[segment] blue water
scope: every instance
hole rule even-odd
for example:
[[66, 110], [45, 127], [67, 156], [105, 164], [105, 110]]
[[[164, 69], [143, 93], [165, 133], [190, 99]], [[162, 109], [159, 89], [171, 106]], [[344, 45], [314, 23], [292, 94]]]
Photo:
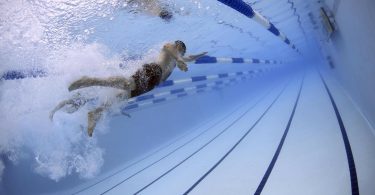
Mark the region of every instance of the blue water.
[[[375, 176], [374, 172], [361, 168], [373, 162], [373, 143], [371, 128], [337, 81], [329, 73], [330, 67], [325, 51], [320, 49], [319, 41], [324, 35], [314, 28], [314, 23], [306, 13], [318, 11], [319, 5], [303, 1], [245, 1], [277, 27], [299, 51], [294, 49], [253, 20], [217, 1], [195, 0], [182, 1], [120, 1], [116, 0], [90, 1], [61, 1], [53, 0], [31, 1], [16, 0], [0, 3], [0, 71], [4, 76], [0, 83], [0, 194], [133, 194], [138, 191], [142, 194], [180, 194], [188, 191], [194, 194], [243, 194], [254, 193], [264, 183], [264, 194], [277, 194], [282, 191], [289, 194], [297, 194], [303, 192], [315, 194], [326, 190], [326, 186], [337, 185], [332, 194], [350, 194], [353, 185], [352, 172], [348, 172], [351, 163], [342, 128], [337, 121], [339, 117], [328, 95], [331, 91], [344, 120], [346, 129], [353, 148], [357, 169], [361, 189], [366, 194], [375, 190], [366, 182]], [[119, 90], [96, 87], [80, 90], [83, 96], [96, 99], [73, 114], [58, 111], [52, 123], [48, 118], [49, 112], [61, 101], [75, 95], [67, 90], [68, 84], [83, 76], [104, 77], [115, 76], [131, 76], [142, 64], [155, 60], [164, 43], [183, 40], [187, 47], [187, 55], [207, 51], [207, 55], [216, 57], [220, 63], [189, 64], [189, 72], [183, 72], [176, 68], [167, 80], [179, 81], [192, 78], [204, 78], [203, 81], [185, 83], [152, 90], [147, 95], [152, 95], [153, 99], [129, 104], [122, 102], [111, 109], [99, 123], [91, 139], [86, 132], [88, 111], [116, 94]], [[290, 174], [298, 181], [303, 181], [304, 176], [298, 174], [307, 169], [307, 180], [292, 190], [284, 176]], [[171, 20], [164, 20], [153, 13], [159, 5], [174, 14]], [[260, 59], [259, 63], [231, 63], [222, 58]], [[269, 179], [261, 182], [262, 178], [267, 178], [266, 169], [272, 171], [272, 158], [279, 159]], [[239, 74], [211, 80], [207, 76], [239, 72]], [[283, 146], [282, 135], [290, 128], [291, 133]], [[312, 148], [318, 148], [322, 155], [317, 157], [314, 152], [305, 152]], [[327, 175], [313, 172], [318, 166], [322, 172], [331, 170]], [[363, 133], [353, 134], [351, 129], [362, 129]], [[274, 60], [281, 63], [266, 63], [262, 60]], [[34, 76], [35, 70], [42, 70], [43, 74]], [[144, 5], [151, 2], [156, 3], [152, 8]], [[131, 114], [130, 118], [123, 115], [121, 111]], [[297, 130], [302, 130], [303, 134], [292, 134]], [[321, 177], [326, 179], [323, 184], [318, 183]], [[137, 108], [124, 110], [129, 105]], [[304, 152], [299, 153], [298, 148], [305, 148]], [[282, 153], [282, 147], [286, 148], [287, 153]], [[241, 169], [245, 162], [248, 169]], [[328, 83], [328, 87], [324, 88], [324, 81]], [[339, 177], [334, 174], [344, 172]], [[363, 152], [364, 147], [371, 148]], [[313, 190], [309, 192], [309, 184]]]

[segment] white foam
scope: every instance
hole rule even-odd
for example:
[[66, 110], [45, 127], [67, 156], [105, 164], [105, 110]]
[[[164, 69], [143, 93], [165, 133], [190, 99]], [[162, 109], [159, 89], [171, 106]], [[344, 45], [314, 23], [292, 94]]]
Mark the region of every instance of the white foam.
[[[110, 76], [129, 76], [145, 62], [154, 59], [158, 49], [152, 49], [142, 59], [125, 61], [126, 65], [122, 70], [118, 65], [124, 61], [119, 54], [114, 54], [104, 45], [96, 42], [88, 43], [87, 39], [89, 35], [83, 31], [75, 34], [71, 33], [71, 27], [100, 15], [106, 15], [110, 18], [110, 14], [116, 7], [116, 1], [104, 1], [98, 2], [76, 1], [71, 3], [59, 0], [31, 1], [14, 0], [0, 3], [0, 17], [5, 20], [0, 20], [0, 53], [1, 71], [27, 69], [34, 67], [42, 68], [49, 73], [49, 77], [5, 81], [0, 84], [0, 153], [5, 154], [10, 161], [14, 163], [24, 160], [30, 161], [36, 173], [40, 174], [56, 181], [71, 174], [77, 174], [83, 178], [90, 178], [98, 174], [104, 162], [104, 150], [97, 145], [97, 137], [109, 131], [108, 126], [108, 119], [104, 118], [96, 127], [93, 138], [87, 137], [87, 112], [93, 107], [88, 104], [73, 114], [57, 112], [52, 123], [48, 117], [50, 111], [61, 101], [72, 97], [75, 93], [69, 93], [67, 87], [73, 81], [85, 75], [104, 78]], [[97, 105], [115, 97], [119, 90], [113, 89], [105, 89], [92, 88], [79, 91], [86, 97], [98, 97]], [[4, 166], [0, 161], [0, 177]], [[89, 33], [95, 30], [90, 28]], [[62, 18], [65, 23], [60, 23]], [[72, 14], [69, 18], [67, 14]]]
[[117, 55], [110, 56], [104, 46], [97, 43], [83, 45], [79, 44], [72, 47], [74, 49], [60, 50], [62, 57], [47, 59], [48, 69], [55, 74], [47, 77], [7, 81], [1, 85], [0, 108], [0, 152], [6, 153], [13, 163], [23, 159], [21, 147], [27, 147], [34, 154], [35, 172], [48, 177], [56, 181], [75, 172], [84, 178], [94, 177], [99, 171], [103, 163], [103, 150], [96, 145], [96, 136], [108, 132], [107, 124], [109, 119], [102, 120], [95, 129], [94, 138], [88, 138], [86, 131], [87, 113], [93, 107], [115, 98], [119, 90], [108, 88], [100, 88], [92, 87], [78, 91], [83, 95], [89, 98], [95, 97], [99, 100], [93, 105], [86, 105], [75, 113], [71, 114], [60, 112], [55, 113], [54, 122], [49, 121], [49, 112], [61, 101], [72, 97], [77, 92], [68, 92], [67, 87], [74, 80], [86, 75], [103, 78], [110, 76], [128, 76], [138, 68], [142, 60], [136, 62], [128, 61], [134, 65], [128, 67], [124, 70], [118, 67], [119, 59]]

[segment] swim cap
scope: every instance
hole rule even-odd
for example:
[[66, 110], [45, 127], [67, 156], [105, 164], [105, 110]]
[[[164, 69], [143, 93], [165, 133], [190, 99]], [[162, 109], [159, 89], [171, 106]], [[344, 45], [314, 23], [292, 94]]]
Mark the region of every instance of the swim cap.
[[159, 17], [163, 19], [168, 21], [169, 20], [171, 19], [173, 15], [172, 14], [171, 12], [165, 9], [161, 10], [161, 12], [159, 13]]
[[186, 47], [184, 43], [185, 42], [183, 42], [179, 40], [175, 41], [175, 43], [176, 45], [181, 47], [183, 49], [183, 53], [187, 52], [186, 51]]

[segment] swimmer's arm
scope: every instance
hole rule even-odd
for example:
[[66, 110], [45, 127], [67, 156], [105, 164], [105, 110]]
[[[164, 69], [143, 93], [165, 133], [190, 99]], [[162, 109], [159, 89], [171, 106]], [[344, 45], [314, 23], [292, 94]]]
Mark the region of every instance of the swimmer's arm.
[[173, 46], [172, 44], [167, 44], [163, 46], [163, 51], [167, 52], [170, 56], [172, 56], [175, 60], [179, 62], [180, 61], [184, 62], [183, 61], [183, 58], [181, 56]]
[[179, 69], [186, 72], [188, 69], [186, 63], [185, 63], [183, 58], [182, 57], [171, 44], [167, 44], [163, 46], [163, 51], [167, 52], [170, 56], [171, 56], [177, 61], [177, 65]]
[[207, 52], [202, 52], [202, 53], [194, 55], [191, 55], [187, 57], [183, 57], [183, 59], [185, 62], [189, 62], [194, 61], [199, 58], [207, 54]]

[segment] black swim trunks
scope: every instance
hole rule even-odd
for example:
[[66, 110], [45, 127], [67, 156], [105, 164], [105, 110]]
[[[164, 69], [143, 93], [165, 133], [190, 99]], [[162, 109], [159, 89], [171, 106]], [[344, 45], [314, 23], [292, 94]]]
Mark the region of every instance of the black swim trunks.
[[131, 91], [131, 97], [133, 97], [138, 96], [151, 90], [160, 83], [161, 78], [162, 74], [162, 70], [159, 64], [153, 63], [149, 63], [151, 64], [144, 64], [142, 69], [137, 70], [135, 74], [131, 77], [134, 79], [136, 87], [135, 89]]

